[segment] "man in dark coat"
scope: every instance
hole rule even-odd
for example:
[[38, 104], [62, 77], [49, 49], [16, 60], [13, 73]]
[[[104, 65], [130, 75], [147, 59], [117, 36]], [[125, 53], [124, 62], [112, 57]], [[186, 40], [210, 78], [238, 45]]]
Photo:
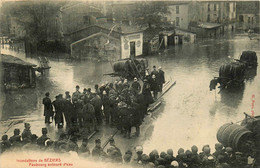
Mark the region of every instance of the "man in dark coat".
[[147, 79], [144, 79], [143, 87], [142, 89], [142, 93], [144, 97], [146, 107], [150, 106], [148, 105], [154, 102], [153, 98], [151, 94], [151, 88], [150, 84], [149, 84]]
[[109, 97], [106, 93], [106, 91], [103, 91], [102, 97], [103, 109], [105, 117], [105, 120], [108, 125], [109, 124], [110, 118], [111, 114], [110, 116], [110, 106]]
[[64, 100], [64, 114], [67, 128], [68, 127], [72, 126], [71, 125], [71, 118], [73, 114], [74, 108], [73, 104], [71, 102], [71, 98], [68, 92], [69, 91], [65, 92], [66, 96]]
[[63, 117], [64, 103], [62, 99], [62, 95], [58, 95], [57, 97], [56, 95], [56, 99], [57, 100], [53, 101], [53, 105], [55, 109], [55, 125], [58, 125], [58, 128], [63, 128], [63, 125], [64, 121]]
[[45, 123], [50, 124], [48, 123], [52, 123], [50, 121], [50, 117], [53, 116], [53, 108], [51, 100], [49, 97], [49, 92], [48, 92], [44, 95], [47, 97], [43, 98], [44, 109]]
[[138, 82], [136, 77], [135, 76], [134, 81], [131, 86], [133, 92], [136, 96], [141, 90], [141, 86], [139, 82]]
[[101, 124], [102, 122], [102, 113], [101, 109], [102, 105], [102, 101], [100, 97], [97, 93], [94, 93], [94, 97], [95, 98], [91, 99], [91, 103], [94, 107], [95, 109], [95, 113], [96, 119], [98, 124]]
[[160, 66], [158, 69], [159, 71], [158, 72], [157, 79], [159, 87], [159, 92], [162, 92], [162, 88], [164, 83], [165, 83], [165, 79], [164, 72]]
[[95, 157], [100, 157], [105, 154], [105, 153], [102, 148], [101, 145], [101, 140], [100, 139], [96, 139], [95, 142], [96, 145], [95, 146], [93, 150], [92, 151], [92, 156]]
[[37, 139], [37, 144], [40, 146], [44, 147], [45, 146], [45, 142], [47, 139], [51, 139], [47, 136], [48, 130], [47, 132], [47, 128], [42, 128], [42, 136]]
[[77, 121], [78, 119], [78, 113], [80, 108], [80, 104], [79, 102], [82, 95], [80, 91], [79, 92], [80, 87], [78, 85], [76, 86], [76, 90], [72, 95], [72, 103], [74, 107], [74, 114], [72, 116], [73, 119], [71, 120]]
[[154, 75], [157, 77], [158, 73], [157, 69], [156, 71], [156, 66], [153, 66], [153, 71], [151, 72], [151, 76]]
[[90, 156], [90, 151], [88, 147], [88, 139], [83, 139], [82, 144], [79, 148], [78, 151], [78, 155], [81, 157], [85, 158]]
[[0, 149], [0, 153], [2, 153], [7, 150], [11, 147], [11, 144], [9, 140], [8, 141], [8, 136], [7, 135], [3, 135], [2, 137], [2, 141], [0, 146], [1, 148]]
[[84, 116], [84, 124], [86, 125], [84, 125], [88, 130], [90, 134], [91, 132], [91, 127], [95, 130], [97, 131], [97, 123], [96, 119], [94, 106], [89, 102], [91, 101], [88, 101], [83, 107], [83, 111], [82, 109]]
[[151, 90], [153, 93], [153, 97], [155, 101], [157, 98], [158, 92], [159, 90], [159, 86], [155, 75], [152, 75], [152, 80], [150, 82]]
[[28, 143], [32, 140], [31, 139], [32, 134], [30, 128], [30, 124], [28, 123], [24, 123], [25, 128], [22, 134], [22, 138], [23, 142]]
[[13, 136], [9, 138], [9, 140], [12, 145], [18, 143], [20, 143], [21, 142], [20, 129], [15, 129], [14, 131], [14, 135]]

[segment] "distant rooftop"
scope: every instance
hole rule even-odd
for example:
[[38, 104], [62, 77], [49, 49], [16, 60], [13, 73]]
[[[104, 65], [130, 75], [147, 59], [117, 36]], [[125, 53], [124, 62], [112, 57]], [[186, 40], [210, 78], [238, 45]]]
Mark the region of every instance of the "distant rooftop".
[[144, 41], [148, 41], [152, 39], [157, 35], [159, 35], [159, 32], [162, 30], [159, 28], [146, 28], [148, 29], [144, 30], [143, 35], [143, 39]]
[[26, 62], [16, 57], [9, 55], [1, 54], [1, 57], [0, 62], [5, 63], [11, 64], [15, 64], [25, 66], [30, 66], [34, 67], [37, 66], [37, 65]]
[[123, 24], [113, 23], [99, 23], [95, 24], [95, 25], [105, 29], [111, 30], [113, 27], [113, 31], [123, 34], [128, 34], [140, 32], [144, 31], [138, 28], [134, 25], [131, 26]]
[[202, 23], [200, 23], [196, 26], [198, 27], [207, 29], [211, 29], [216, 28], [221, 26], [221, 24], [214, 23], [204, 22]]
[[143, 32], [143, 30], [135, 26], [136, 25], [131, 26], [123, 24], [115, 23], [111, 23], [108, 22], [104, 23], [98, 23], [94, 25], [88, 26], [76, 31], [75, 31], [70, 34], [76, 33], [82, 31], [91, 27], [99, 27], [103, 29], [106, 29], [110, 31], [112, 30], [112, 32], [116, 32], [122, 34], [130, 34], [134, 33]]

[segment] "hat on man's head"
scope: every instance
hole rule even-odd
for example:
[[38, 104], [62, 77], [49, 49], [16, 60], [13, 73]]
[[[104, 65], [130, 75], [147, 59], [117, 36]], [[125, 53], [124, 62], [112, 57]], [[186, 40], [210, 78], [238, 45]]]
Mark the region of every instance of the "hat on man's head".
[[101, 140], [100, 139], [96, 139], [95, 142], [96, 143], [101, 143]]
[[109, 142], [114, 142], [114, 140], [115, 139], [111, 138], [110, 137]]
[[30, 124], [31, 123], [24, 123], [24, 126], [27, 128], [31, 127]]
[[47, 133], [47, 128], [42, 128], [42, 133]]
[[76, 88], [80, 88], [79, 85], [76, 85]]
[[46, 91], [45, 96], [49, 96], [50, 94], [51, 93], [47, 92]]

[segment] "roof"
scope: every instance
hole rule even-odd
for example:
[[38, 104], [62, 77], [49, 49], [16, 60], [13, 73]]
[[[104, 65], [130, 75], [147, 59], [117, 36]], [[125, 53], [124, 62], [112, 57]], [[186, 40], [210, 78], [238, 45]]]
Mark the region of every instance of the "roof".
[[[135, 26], [136, 25], [131, 26], [123, 24], [112, 23], [108, 23], [109, 22], [105, 23], [98, 23], [95, 25], [105, 29], [111, 30], [113, 27], [113, 31], [123, 34], [129, 34], [136, 33], [144, 31], [140, 29]], [[120, 29], [121, 27], [121, 31]]]
[[175, 32], [178, 33], [182, 34], [183, 33], [195, 34], [193, 35], [197, 34], [196, 33], [186, 29], [179, 28], [175, 28]]
[[206, 29], [210, 29], [217, 28], [221, 26], [221, 24], [213, 23], [206, 22], [202, 23], [198, 23], [197, 27], [203, 28]]
[[15, 64], [25, 66], [30, 66], [34, 67], [37, 66], [37, 65], [26, 62], [16, 57], [9, 55], [1, 54], [1, 59], [0, 59], [2, 63]]
[[168, 6], [177, 5], [187, 5], [191, 2], [189, 1], [169, 1], [167, 2], [166, 2]]
[[153, 39], [156, 35], [159, 35], [159, 32], [162, 30], [159, 28], [146, 28], [148, 29], [144, 30], [143, 35], [143, 40], [146, 41]]
[[[70, 34], [76, 33], [90, 28], [95, 26], [105, 29], [109, 30], [109, 31], [113, 30], [113, 32], [116, 32], [122, 34], [131, 34], [136, 33], [143, 32], [143, 30], [138, 28], [133, 25], [134, 26], [130, 26], [122, 24], [115, 23], [111, 23], [105, 22], [107, 23], [98, 23], [94, 25], [88, 26], [73, 32], [69, 33]], [[118, 28], [121, 27], [121, 30]]]

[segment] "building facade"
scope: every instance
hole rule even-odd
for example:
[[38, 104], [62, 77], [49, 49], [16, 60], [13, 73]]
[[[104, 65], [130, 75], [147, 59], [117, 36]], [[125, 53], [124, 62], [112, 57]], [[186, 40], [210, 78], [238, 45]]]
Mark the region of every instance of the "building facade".
[[244, 2], [240, 1], [242, 2], [237, 2], [237, 12], [236, 10], [237, 19], [236, 17], [238, 24], [238, 28], [245, 30], [249, 29], [250, 28], [259, 27], [260, 6], [258, 5], [260, 5], [259, 1], [250, 1]]
[[168, 7], [168, 11], [169, 11], [166, 15], [167, 21], [169, 22], [177, 28], [188, 29], [190, 20], [189, 11], [189, 6], [190, 4], [188, 2], [184, 3], [176, 3], [172, 2], [174, 3], [169, 3]]
[[84, 59], [113, 60], [115, 60], [128, 58], [143, 55], [143, 32], [135, 27], [126, 25], [110, 23], [102, 23], [100, 24], [96, 24], [82, 29], [72, 33], [67, 37], [67, 42], [70, 42], [71, 55], [73, 58]]

